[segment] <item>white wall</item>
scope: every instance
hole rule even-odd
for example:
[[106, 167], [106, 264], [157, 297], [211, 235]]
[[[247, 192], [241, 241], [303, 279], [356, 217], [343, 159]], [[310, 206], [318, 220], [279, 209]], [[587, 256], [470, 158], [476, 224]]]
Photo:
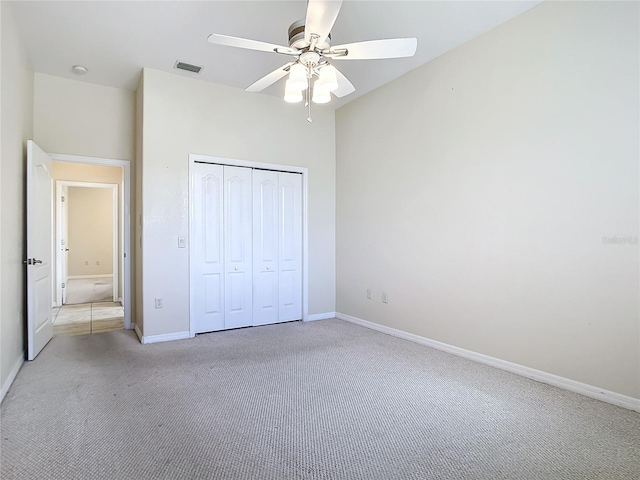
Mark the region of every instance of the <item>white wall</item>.
[[34, 135], [36, 143], [46, 152], [98, 157], [126, 160], [133, 160], [135, 156], [135, 92], [127, 90], [103, 86], [44, 74], [35, 73], [34, 125]]
[[[143, 80], [142, 189], [142, 248], [144, 252], [142, 293], [145, 336], [189, 331], [189, 249], [177, 249], [178, 236], [189, 237], [188, 210], [188, 154], [193, 153], [228, 158], [307, 167], [309, 172], [308, 214], [309, 224], [309, 313], [316, 314], [335, 311], [335, 132], [334, 112], [328, 108], [315, 108], [313, 124], [308, 124], [302, 105], [287, 105], [282, 99], [249, 93], [236, 89], [145, 68]], [[163, 297], [164, 309], [154, 309], [154, 297]]]
[[[34, 139], [45, 152], [53, 153], [126, 160], [131, 161], [131, 176], [135, 177], [136, 129], [136, 93], [132, 91], [67, 79], [40, 73], [35, 73], [34, 112]], [[109, 174], [104, 177], [95, 177], [86, 169], [85, 172], [96, 182], [110, 183]], [[132, 275], [135, 275], [135, 248], [131, 259]], [[135, 216], [131, 214], [131, 233], [135, 232]], [[132, 278], [132, 296], [135, 303], [135, 283]], [[131, 200], [135, 198], [135, 185], [131, 185]], [[130, 205], [131, 213], [135, 206]]]
[[114, 217], [113, 190], [105, 188], [99, 188], [77, 187], [73, 186], [67, 189], [68, 226], [67, 245], [69, 249], [68, 256], [68, 273], [69, 277], [89, 275], [113, 275], [113, 269], [113, 223]]
[[[340, 312], [633, 397], [640, 398], [639, 253], [638, 244], [604, 245], [602, 237], [639, 236], [639, 53], [638, 3], [583, 2], [547, 2], [337, 111], [337, 308]], [[366, 288], [373, 288], [373, 300], [366, 300]], [[381, 303], [381, 292], [389, 294], [389, 304]]]
[[142, 164], [143, 150], [143, 101], [144, 95], [143, 86], [144, 70], [140, 76], [138, 88], [136, 92], [136, 118], [135, 122], [136, 136], [135, 149], [136, 147], [136, 155], [135, 186], [134, 190], [136, 195], [131, 198], [135, 198], [132, 219], [133, 227], [131, 231], [134, 244], [133, 248], [135, 252], [134, 258], [135, 263], [132, 262], [135, 280], [132, 286], [134, 291], [133, 295], [135, 303], [135, 323], [141, 334], [144, 327], [142, 292], [143, 277], [142, 262], [143, 256], [141, 235], [142, 237], [142, 224], [141, 220], [142, 216], [142, 176], [143, 168]]
[[2, 395], [6, 393], [7, 388], [23, 358], [23, 331], [25, 323], [24, 299], [25, 271], [22, 261], [26, 256], [24, 241], [24, 191], [26, 140], [31, 138], [33, 130], [33, 72], [25, 49], [17, 34], [16, 25], [9, 5], [3, 1], [0, 5], [1, 27], [1, 88], [0, 99], [1, 107], [0, 222], [0, 362], [0, 380]]

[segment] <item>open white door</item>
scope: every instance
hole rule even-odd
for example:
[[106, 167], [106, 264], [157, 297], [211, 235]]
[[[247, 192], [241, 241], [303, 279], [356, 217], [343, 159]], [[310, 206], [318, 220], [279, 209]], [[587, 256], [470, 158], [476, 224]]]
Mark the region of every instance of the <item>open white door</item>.
[[54, 305], [61, 306], [66, 304], [67, 289], [66, 286], [68, 282], [67, 274], [68, 264], [68, 231], [67, 227], [68, 205], [68, 188], [63, 181], [56, 181], [56, 214], [55, 245], [56, 277], [53, 281], [55, 286], [54, 290]]
[[62, 259], [61, 266], [62, 270], [61, 281], [63, 285], [62, 292], [62, 300], [61, 305], [65, 305], [67, 302], [68, 266], [68, 254], [69, 250], [68, 241], [68, 203], [66, 200], [68, 197], [68, 188], [66, 185], [62, 187], [62, 195], [65, 200], [61, 206], [61, 232], [65, 243], [58, 248], [62, 248]]
[[26, 222], [27, 230], [27, 258], [25, 262], [27, 270], [27, 327], [28, 345], [27, 360], [33, 360], [51, 339], [53, 331], [52, 318], [51, 252], [52, 238], [51, 224], [52, 219], [51, 160], [49, 156], [30, 139], [27, 143], [27, 157], [26, 208], [27, 218]]

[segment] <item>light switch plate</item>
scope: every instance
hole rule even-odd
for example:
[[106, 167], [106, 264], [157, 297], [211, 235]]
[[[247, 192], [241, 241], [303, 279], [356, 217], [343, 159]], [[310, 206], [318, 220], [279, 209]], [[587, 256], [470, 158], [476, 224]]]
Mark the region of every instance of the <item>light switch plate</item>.
[[178, 237], [178, 248], [185, 248], [186, 246], [186, 241], [184, 237]]

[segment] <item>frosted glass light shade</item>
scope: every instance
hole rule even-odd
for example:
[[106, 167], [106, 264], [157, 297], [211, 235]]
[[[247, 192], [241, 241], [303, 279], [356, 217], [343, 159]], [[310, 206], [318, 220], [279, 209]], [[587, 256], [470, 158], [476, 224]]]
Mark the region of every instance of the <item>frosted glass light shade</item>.
[[314, 87], [312, 101], [318, 104], [324, 104], [329, 103], [331, 99], [331, 95], [329, 91], [323, 85], [321, 80], [317, 80], [314, 84]]
[[329, 64], [320, 70], [319, 79], [324, 89], [330, 92], [335, 91], [338, 87], [336, 72], [335, 68]]
[[291, 86], [291, 80], [287, 80], [285, 86], [285, 91], [284, 100], [289, 103], [297, 103], [303, 100], [302, 91], [298, 89]]
[[295, 63], [290, 69], [289, 78], [288, 83], [290, 84], [290, 88], [300, 90], [305, 90], [308, 86], [307, 72], [305, 67], [299, 63]]

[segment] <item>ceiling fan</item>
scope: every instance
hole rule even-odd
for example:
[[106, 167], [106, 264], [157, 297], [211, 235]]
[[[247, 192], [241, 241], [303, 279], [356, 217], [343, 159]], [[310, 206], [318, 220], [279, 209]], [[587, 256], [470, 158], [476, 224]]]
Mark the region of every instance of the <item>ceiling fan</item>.
[[[329, 60], [359, 60], [409, 57], [414, 55], [417, 47], [417, 38], [399, 38], [368, 41], [332, 46], [330, 33], [338, 16], [343, 0], [308, 0], [306, 17], [293, 23], [288, 29], [289, 47], [259, 41], [216, 34], [209, 35], [208, 42], [215, 44], [276, 53], [293, 57], [290, 62], [270, 73], [245, 89], [250, 92], [260, 92], [289, 74], [289, 78], [286, 83], [284, 99], [288, 102], [295, 103], [302, 101], [304, 91], [305, 104], [309, 109], [308, 121], [311, 122], [310, 109], [311, 101], [318, 104], [328, 103], [331, 99], [331, 93], [339, 98], [350, 94], [356, 90], [352, 83], [331, 64]], [[318, 78], [310, 85], [314, 77]]]

